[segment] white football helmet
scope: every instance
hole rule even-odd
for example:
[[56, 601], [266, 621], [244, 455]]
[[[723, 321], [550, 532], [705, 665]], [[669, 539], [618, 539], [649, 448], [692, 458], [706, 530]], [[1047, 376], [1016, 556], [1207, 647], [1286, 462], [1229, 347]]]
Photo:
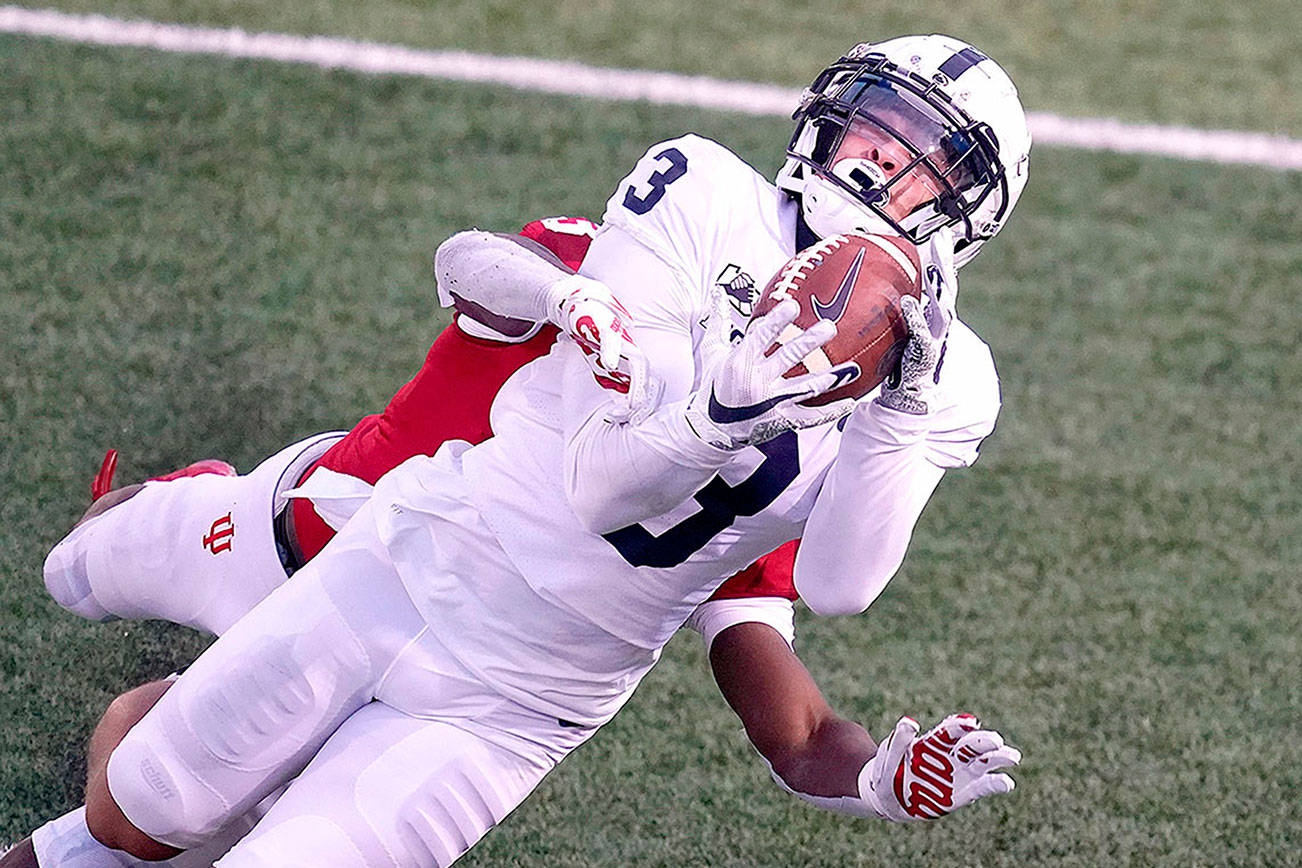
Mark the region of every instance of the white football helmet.
[[984, 242], [995, 235], [1007, 219], [1026, 182], [1031, 139], [1024, 112], [1011, 79], [998, 64], [965, 42], [943, 35], [901, 37], [878, 43], [861, 43], [821, 73], [804, 93], [793, 118], [798, 122], [776, 185], [799, 197], [807, 226], [820, 237], [848, 231], [896, 232], [918, 244], [942, 228], [953, 227], [956, 267], [971, 260]]

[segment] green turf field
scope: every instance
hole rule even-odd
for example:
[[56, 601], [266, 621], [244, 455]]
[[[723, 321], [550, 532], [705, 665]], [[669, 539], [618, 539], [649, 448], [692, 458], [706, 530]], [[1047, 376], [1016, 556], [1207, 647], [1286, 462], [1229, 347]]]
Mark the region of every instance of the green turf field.
[[1253, 0], [1249, 4], [1201, 3], [1196, 0], [1130, 0], [1086, 4], [1064, 0], [970, 0], [918, 0], [906, 4], [876, 0], [828, 0], [815, 4], [765, 0], [715, 0], [709, 4], [676, 0], [552, 0], [546, 4], [504, 0], [307, 0], [291, 4], [240, 0], [53, 0], [39, 5], [70, 11], [307, 34], [321, 33], [431, 47], [583, 60], [609, 66], [662, 69], [804, 86], [826, 63], [859, 39], [879, 39], [905, 33], [950, 32], [986, 50], [1013, 72], [1029, 109], [1124, 118], [1132, 121], [1195, 124], [1302, 135], [1302, 53], [1297, 51], [1297, 34], [1302, 33], [1302, 5], [1290, 0]]
[[[931, 826], [902, 828], [823, 815], [775, 789], [712, 686], [695, 636], [681, 635], [624, 712], [464, 861], [471, 866], [1195, 865], [1292, 865], [1302, 844], [1302, 741], [1299, 651], [1302, 556], [1302, 175], [1039, 148], [1017, 217], [965, 275], [960, 312], [995, 347], [1006, 407], [977, 467], [946, 479], [924, 515], [903, 572], [866, 616], [824, 622], [802, 613], [799, 650], [838, 708], [880, 734], [905, 710], [926, 721], [957, 707], [979, 712], [1025, 750], [1016, 793]], [[787, 125], [692, 111], [604, 105], [478, 88], [0, 37], [0, 410], [7, 421], [0, 459], [0, 837], [10, 841], [79, 800], [80, 752], [95, 715], [115, 692], [188, 661], [204, 642], [161, 625], [85, 625], [45, 599], [38, 575], [42, 555], [86, 505], [86, 485], [105, 446], [121, 446], [126, 481], [211, 453], [247, 469], [279, 445], [373, 411], [415, 369], [444, 318], [434, 303], [428, 257], [443, 236], [469, 224], [505, 230], [541, 213], [599, 214], [607, 193], [648, 143], [692, 129], [722, 140], [766, 172], [776, 168]], [[570, 43], [579, 3], [545, 26], [507, 15], [518, 41], [470, 31], [477, 4], [372, 3], [366, 12], [325, 1], [275, 13], [259, 4], [221, 3], [203, 20], [649, 65], [788, 81], [762, 59], [691, 44], [674, 54], [652, 11], [674, 9], [683, 28], [701, 6], [662, 0], [628, 22], [610, 2], [593, 4], [609, 38]], [[1239, 100], [1148, 81], [1138, 103], [1098, 90], [1131, 42], [1091, 65], [1058, 62], [1027, 46], [1013, 71], [1044, 110], [1087, 111], [1144, 119], [1302, 131], [1296, 104], [1283, 105], [1282, 31], [1256, 15], [1245, 11], [1234, 35], [1207, 51], [1261, 50], [1275, 59], [1228, 75], [1257, 77]], [[1072, 38], [1057, 3], [1027, 3], [1026, 14], [1084, 53], [1107, 29]], [[197, 4], [142, 2], [61, 4], [195, 20]], [[785, 25], [773, 11], [733, 26], [773, 56]], [[1189, 61], [1170, 32], [1146, 68], [1179, 70]], [[893, 29], [939, 26], [925, 3], [916, 18], [888, 17]], [[1192, 37], [1203, 12], [1163, 20]], [[841, 37], [829, 13], [819, 13], [820, 40]], [[974, 31], [1016, 41], [996, 24], [970, 19]]]

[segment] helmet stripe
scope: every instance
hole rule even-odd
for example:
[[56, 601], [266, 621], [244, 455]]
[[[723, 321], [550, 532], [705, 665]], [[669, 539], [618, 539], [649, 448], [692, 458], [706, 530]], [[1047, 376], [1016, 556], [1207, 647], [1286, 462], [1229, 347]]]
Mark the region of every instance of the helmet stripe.
[[963, 73], [971, 67], [988, 58], [976, 49], [969, 46], [954, 54], [939, 66], [939, 71], [945, 75], [951, 80], [955, 80]]

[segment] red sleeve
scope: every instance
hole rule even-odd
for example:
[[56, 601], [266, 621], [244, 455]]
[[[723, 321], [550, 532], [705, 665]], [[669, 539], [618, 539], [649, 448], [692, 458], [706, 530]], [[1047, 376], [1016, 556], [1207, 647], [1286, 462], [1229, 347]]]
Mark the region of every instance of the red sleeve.
[[454, 326], [447, 327], [432, 345], [419, 372], [395, 394], [383, 412], [365, 417], [324, 455], [318, 465], [375, 483], [383, 474], [414, 455], [432, 455], [444, 441], [457, 438], [478, 444], [490, 436], [489, 409], [499, 389], [518, 368], [548, 352], [558, 332], [550, 326], [524, 343], [506, 344], [469, 336]]
[[[472, 337], [452, 325], [437, 337], [417, 374], [396, 393], [382, 412], [364, 417], [314, 465], [354, 476], [373, 484], [386, 472], [414, 455], [432, 455], [445, 440], [460, 439], [477, 444], [490, 437], [489, 408], [502, 385], [519, 367], [547, 353], [558, 332], [549, 325], [526, 342], [509, 344]], [[530, 222], [519, 233], [544, 245], [571, 268], [578, 269], [596, 231], [596, 224], [583, 218], [557, 217]], [[294, 524], [300, 548], [309, 559], [334, 535], [306, 501], [295, 501]]]
[[776, 549], [725, 581], [712, 596], [711, 600], [763, 597], [781, 597], [795, 601], [798, 597], [794, 587], [793, 574], [794, 560], [800, 540], [793, 540]]
[[518, 234], [538, 242], [553, 252], [571, 269], [577, 271], [596, 233], [597, 224], [585, 218], [567, 217], [552, 217], [533, 221], [523, 227]]

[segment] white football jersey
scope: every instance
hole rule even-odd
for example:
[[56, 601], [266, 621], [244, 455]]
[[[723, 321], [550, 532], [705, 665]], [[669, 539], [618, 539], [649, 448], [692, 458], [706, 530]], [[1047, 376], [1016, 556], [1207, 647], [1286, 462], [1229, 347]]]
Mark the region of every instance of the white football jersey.
[[[835, 455], [839, 434], [833, 426], [782, 436], [760, 447], [742, 449], [696, 495], [664, 514], [602, 536], [584, 531], [568, 502], [560, 460], [568, 434], [587, 419], [570, 417], [563, 409], [567, 378], [592, 381], [576, 351], [563, 341], [549, 356], [525, 368], [505, 385], [491, 412], [495, 438], [464, 456], [487, 520], [498, 529], [502, 544], [532, 586], [626, 640], [658, 648], [723, 579], [800, 533], [826, 467]], [[599, 234], [581, 270], [606, 281], [627, 306], [641, 344], [657, 329], [677, 328], [692, 337], [691, 371], [664, 400], [669, 403], [698, 386], [707, 321], [725, 293], [739, 334], [760, 288], [795, 251], [796, 205], [754, 170], [719, 144], [694, 135], [652, 147], [610, 198]], [[608, 236], [621, 229], [642, 245], [675, 276], [672, 285], [641, 286], [642, 272], [629, 268], [623, 251], [607, 251]], [[590, 387], [598, 402], [606, 399], [593, 382]]]
[[[621, 683], [629, 691], [675, 631], [726, 577], [801, 534], [841, 443], [841, 426], [829, 425], [781, 435], [766, 443], [721, 456], [682, 455], [683, 441], [664, 433], [684, 428], [681, 405], [697, 386], [712, 350], [708, 321], [726, 306], [734, 338], [740, 338], [762, 286], [796, 251], [797, 205], [725, 147], [694, 135], [653, 146], [615, 190], [581, 272], [605, 281], [628, 308], [639, 343], [666, 387], [660, 407], [647, 423], [634, 425], [619, 418], [614, 401], [594, 381], [576, 346], [560, 340], [549, 355], [522, 368], [501, 390], [490, 415], [495, 437], [469, 450], [441, 450], [422, 494], [420, 458], [403, 466], [418, 477], [398, 488], [397, 507], [427, 514], [438, 512], [453, 473], [465, 482], [464, 491], [529, 589], [555, 611], [536, 609], [514, 629], [533, 633], [520, 643], [455, 629], [453, 589], [441, 587], [435, 595], [418, 586], [419, 569], [400, 571], [432, 626], [462, 659], [501, 656], [503, 646], [517, 647], [510, 662], [469, 666], [501, 684], [517, 678], [511, 672], [532, 653], [536, 661], [582, 659], [581, 667], [607, 678], [624, 664], [633, 677]], [[603, 534], [587, 530], [574, 506], [573, 489], [620, 483], [660, 466], [667, 486], [677, 469], [702, 479], [659, 513]], [[951, 413], [946, 425], [948, 453], [927, 456], [937, 467], [970, 463], [997, 410], [997, 387], [975, 404]], [[965, 366], [990, 383], [995, 379], [985, 346], [974, 335], [945, 365]], [[576, 439], [629, 436], [613, 450], [595, 449], [593, 461], [567, 467], [566, 456]], [[564, 634], [581, 622], [585, 627], [581, 651]], [[573, 665], [556, 665], [575, 690]], [[657, 480], [643, 478], [648, 498], [655, 498]], [[482, 589], [469, 604], [478, 610], [488, 598]], [[845, 520], [873, 521], [850, 509]], [[503, 631], [518, 612], [499, 618]]]

